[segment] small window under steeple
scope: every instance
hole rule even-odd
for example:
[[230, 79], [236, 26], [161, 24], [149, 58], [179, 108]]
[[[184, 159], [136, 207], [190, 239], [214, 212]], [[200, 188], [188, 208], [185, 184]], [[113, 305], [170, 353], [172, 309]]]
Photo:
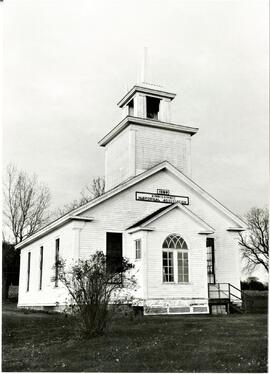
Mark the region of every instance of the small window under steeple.
[[128, 115], [130, 116], [134, 116], [134, 100], [132, 99], [128, 104]]
[[152, 97], [150, 97], [146, 96], [146, 108], [147, 118], [152, 119], [158, 120], [158, 116], [160, 104], [160, 99]]

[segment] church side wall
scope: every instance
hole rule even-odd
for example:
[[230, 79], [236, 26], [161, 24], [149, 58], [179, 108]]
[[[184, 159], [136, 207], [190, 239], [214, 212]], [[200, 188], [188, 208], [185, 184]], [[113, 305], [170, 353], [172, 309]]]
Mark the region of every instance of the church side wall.
[[[19, 292], [18, 307], [54, 306], [56, 302], [63, 303], [67, 295], [65, 288], [59, 283], [57, 288], [52, 280], [55, 273], [53, 267], [55, 263], [55, 241], [58, 237], [60, 240], [59, 256], [65, 258], [70, 259], [73, 255], [73, 237], [72, 222], [64, 226], [29, 245], [21, 250], [20, 274], [19, 285]], [[39, 289], [40, 279], [40, 247], [43, 246], [43, 260], [42, 283], [42, 290]], [[31, 253], [30, 274], [29, 291], [27, 291], [27, 279], [28, 257], [29, 252]]]

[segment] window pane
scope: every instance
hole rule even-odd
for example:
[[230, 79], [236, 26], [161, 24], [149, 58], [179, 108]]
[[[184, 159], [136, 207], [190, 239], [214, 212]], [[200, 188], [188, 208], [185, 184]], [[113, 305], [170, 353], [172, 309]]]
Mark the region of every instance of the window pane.
[[135, 239], [135, 259], [140, 259], [141, 257], [141, 239], [137, 239], [136, 241]]
[[31, 258], [31, 254], [32, 253], [28, 252], [28, 259], [27, 274], [27, 291], [29, 291], [30, 277], [30, 270]]
[[138, 250], [141, 249], [141, 239], [136, 239], [138, 240], [135, 240], [136, 249]]
[[172, 282], [174, 281], [173, 266], [173, 252], [163, 252], [162, 257], [163, 255], [163, 282]]
[[208, 278], [208, 282], [210, 283], [214, 283], [215, 281], [215, 274], [214, 255], [214, 238], [208, 238], [206, 239], [207, 255], [207, 264]]
[[187, 282], [189, 281], [188, 266], [188, 253], [184, 252], [179, 252], [177, 253], [178, 263], [178, 283]]
[[40, 249], [40, 272], [39, 287], [40, 291], [42, 288], [42, 281], [43, 265], [43, 246], [41, 246]]
[[59, 253], [60, 239], [58, 239], [60, 238], [56, 239], [55, 244], [55, 287], [58, 287], [58, 269]]

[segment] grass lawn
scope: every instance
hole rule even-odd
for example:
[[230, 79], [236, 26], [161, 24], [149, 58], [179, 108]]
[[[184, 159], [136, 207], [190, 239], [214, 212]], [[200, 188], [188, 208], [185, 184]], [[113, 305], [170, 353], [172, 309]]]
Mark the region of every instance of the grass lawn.
[[267, 314], [255, 314], [220, 316], [171, 316], [139, 317], [133, 321], [123, 319], [114, 321], [109, 334], [89, 340], [83, 340], [76, 333], [74, 318], [61, 315], [52, 315], [37, 313], [25, 314], [21, 312], [17, 312], [8, 305], [4, 305], [2, 323], [2, 371], [59, 371], [136, 372], [267, 372]]

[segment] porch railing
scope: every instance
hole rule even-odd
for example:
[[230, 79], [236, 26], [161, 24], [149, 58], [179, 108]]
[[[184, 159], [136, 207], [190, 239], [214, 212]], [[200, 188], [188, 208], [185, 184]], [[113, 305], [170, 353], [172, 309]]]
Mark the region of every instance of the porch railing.
[[209, 299], [213, 301], [214, 300], [216, 300], [222, 302], [227, 302], [234, 305], [241, 304], [243, 309], [245, 310], [247, 309], [248, 295], [244, 292], [233, 285], [229, 283], [220, 283], [210, 284], [209, 282], [208, 287], [208, 291]]

